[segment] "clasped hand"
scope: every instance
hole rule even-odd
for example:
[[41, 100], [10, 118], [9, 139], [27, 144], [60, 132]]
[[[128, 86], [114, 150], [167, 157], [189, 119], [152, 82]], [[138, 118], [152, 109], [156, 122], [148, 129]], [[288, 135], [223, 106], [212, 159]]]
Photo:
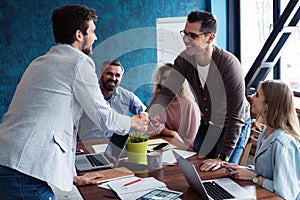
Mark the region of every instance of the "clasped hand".
[[135, 115], [131, 117], [131, 127], [135, 130], [139, 132], [145, 132], [147, 129], [150, 122], [149, 117], [147, 112], [141, 112], [137, 115]]

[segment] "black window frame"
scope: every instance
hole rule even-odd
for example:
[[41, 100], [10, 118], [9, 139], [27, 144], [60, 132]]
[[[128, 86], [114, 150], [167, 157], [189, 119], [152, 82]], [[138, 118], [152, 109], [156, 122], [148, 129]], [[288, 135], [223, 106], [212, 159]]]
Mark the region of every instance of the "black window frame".
[[[288, 4], [282, 14], [280, 10], [281, 6], [279, 0], [273, 0], [273, 21], [274, 27], [270, 35], [267, 39], [261, 50], [258, 54], [254, 62], [245, 77], [246, 91], [247, 95], [253, 93], [256, 89], [258, 82], [265, 79], [269, 72], [273, 69], [273, 79], [281, 79], [281, 66], [280, 57], [285, 43], [288, 42], [291, 37], [293, 30], [295, 30], [297, 24], [300, 18], [300, 11], [299, 4], [298, 0], [290, 0]], [[241, 58], [241, 39], [240, 32], [241, 34], [240, 17], [240, 0], [227, 0], [227, 17], [228, 21], [227, 30], [227, 47], [228, 51], [232, 52], [240, 60]], [[300, 92], [293, 91], [295, 96], [300, 97]]]

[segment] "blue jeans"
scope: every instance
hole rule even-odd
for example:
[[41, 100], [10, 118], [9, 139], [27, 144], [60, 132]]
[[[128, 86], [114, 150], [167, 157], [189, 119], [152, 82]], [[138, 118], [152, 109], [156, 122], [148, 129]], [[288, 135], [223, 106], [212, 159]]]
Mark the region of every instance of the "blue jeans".
[[0, 196], [1, 200], [56, 200], [55, 195], [52, 190], [50, 186], [45, 182], [35, 178], [22, 173], [16, 170], [6, 167], [0, 165]]
[[250, 135], [251, 129], [251, 117], [249, 117], [245, 122], [245, 123], [242, 128], [241, 131], [240, 135], [235, 148], [229, 160], [230, 163], [238, 164], [241, 156], [245, 148], [247, 142]]
[[[226, 129], [225, 127], [221, 129], [221, 128], [209, 124], [205, 124], [204, 120], [201, 120], [201, 123], [193, 145], [194, 150], [198, 152], [199, 152], [201, 148], [201, 154], [205, 155], [209, 158], [215, 158], [218, 156], [221, 146], [224, 134], [224, 133]], [[235, 148], [230, 157], [229, 162], [232, 163], [238, 164], [239, 162], [240, 157], [243, 152], [248, 139], [250, 134], [251, 124], [251, 117], [249, 117], [245, 122], [241, 130], [241, 132]], [[210, 128], [210, 135], [207, 135], [207, 133]], [[204, 143], [202, 142], [207, 141]]]

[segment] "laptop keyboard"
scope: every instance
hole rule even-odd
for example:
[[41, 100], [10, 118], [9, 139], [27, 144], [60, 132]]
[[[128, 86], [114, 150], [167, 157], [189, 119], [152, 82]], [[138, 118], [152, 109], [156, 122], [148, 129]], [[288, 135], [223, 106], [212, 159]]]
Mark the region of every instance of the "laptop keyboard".
[[89, 161], [93, 167], [98, 166], [102, 166], [106, 164], [105, 159], [104, 159], [102, 154], [97, 154], [95, 155], [88, 155], [86, 156]]
[[216, 183], [213, 181], [209, 182], [204, 182], [203, 184], [209, 196], [216, 200], [226, 199], [235, 198], [230, 194], [224, 189]]

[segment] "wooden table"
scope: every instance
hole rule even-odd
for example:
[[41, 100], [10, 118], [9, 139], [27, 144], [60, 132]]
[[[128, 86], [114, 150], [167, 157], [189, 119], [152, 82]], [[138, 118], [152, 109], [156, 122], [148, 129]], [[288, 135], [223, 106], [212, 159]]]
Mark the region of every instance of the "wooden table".
[[[144, 170], [144, 171], [135, 172], [135, 175], [143, 178], [148, 177], [154, 177], [160, 181], [165, 183], [169, 189], [183, 192], [184, 194], [181, 198], [184, 200], [189, 200], [200, 199], [199, 195], [195, 191], [190, 188], [185, 179], [178, 165], [173, 166], [169, 166], [165, 167], [159, 170], [153, 171]], [[116, 195], [110, 190], [99, 188], [95, 185], [79, 186], [78, 189], [85, 200], [108, 199], [103, 196], [111, 196], [116, 198], [114, 199], [118, 199]], [[255, 184], [250, 181], [243, 181], [233, 180], [251, 193], [256, 195], [257, 199], [271, 200], [282, 199], [271, 192]], [[216, 171], [212, 172], [203, 172], [199, 171], [199, 166], [200, 160], [197, 155], [195, 155], [187, 159], [194, 164], [202, 180], [219, 178], [226, 177], [225, 169], [220, 169]], [[105, 143], [109, 142], [106, 140], [100, 139], [96, 140], [78, 141], [77, 147], [84, 150], [84, 153], [94, 152], [91, 145]], [[178, 148], [187, 150], [187, 148], [173, 138], [165, 137], [161, 137], [164, 139], [177, 146]]]

